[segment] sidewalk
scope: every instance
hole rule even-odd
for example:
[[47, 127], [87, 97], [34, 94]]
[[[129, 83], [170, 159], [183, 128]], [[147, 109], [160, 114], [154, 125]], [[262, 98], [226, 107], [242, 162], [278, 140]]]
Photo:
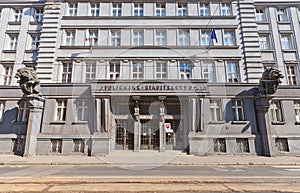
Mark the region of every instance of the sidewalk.
[[283, 156], [269, 157], [246, 155], [216, 155], [198, 156], [188, 155], [180, 153], [157, 153], [142, 153], [144, 152], [135, 153], [131, 152], [121, 153], [116, 152], [106, 156], [97, 156], [71, 155], [63, 156], [59, 155], [39, 156], [23, 157], [12, 155], [0, 155], [0, 165], [114, 165], [123, 164], [127, 165], [134, 164], [166, 165], [296, 165], [300, 166], [300, 155], [296, 156]]

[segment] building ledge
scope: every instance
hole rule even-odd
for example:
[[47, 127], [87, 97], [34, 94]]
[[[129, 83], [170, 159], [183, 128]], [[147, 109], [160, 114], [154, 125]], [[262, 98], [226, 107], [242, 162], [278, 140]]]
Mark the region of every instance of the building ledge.
[[83, 125], [88, 124], [88, 121], [76, 121], [72, 122], [72, 125], [78, 125], [82, 124]]
[[272, 123], [271, 121], [272, 125], [284, 125], [285, 123], [286, 122], [276, 121], [272, 121]]
[[250, 121], [245, 120], [242, 120], [238, 121], [232, 121], [231, 123], [233, 124], [242, 125], [250, 123]]
[[56, 125], [54, 124], [58, 125], [62, 125], [66, 123], [66, 121], [53, 121], [49, 123], [51, 124], [49, 125]]
[[224, 121], [210, 121], [209, 124], [224, 124], [226, 122]]

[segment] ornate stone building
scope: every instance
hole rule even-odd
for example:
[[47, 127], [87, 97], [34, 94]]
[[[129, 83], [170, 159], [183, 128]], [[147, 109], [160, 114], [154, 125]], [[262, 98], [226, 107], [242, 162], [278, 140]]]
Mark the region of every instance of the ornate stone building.
[[[17, 0], [8, 2], [0, 0], [1, 19], [0, 42], [0, 152], [23, 155], [74, 154], [92, 155], [105, 154], [118, 150], [129, 151], [181, 151], [195, 155], [218, 154], [244, 154], [267, 155], [300, 154], [300, 92], [299, 88], [300, 1], [245, 0], [235, 1], [210, 0], [204, 1], [137, 1], [79, 0]], [[28, 67], [35, 69], [40, 80], [42, 97], [23, 94], [14, 76], [19, 68]], [[265, 67], [277, 67], [284, 76], [277, 92], [272, 95], [258, 95], [258, 85]]]

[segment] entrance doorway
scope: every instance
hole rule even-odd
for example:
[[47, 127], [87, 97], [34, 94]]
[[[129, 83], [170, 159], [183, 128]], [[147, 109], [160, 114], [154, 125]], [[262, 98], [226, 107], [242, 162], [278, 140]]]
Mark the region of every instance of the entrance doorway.
[[159, 148], [159, 140], [160, 136], [159, 135], [159, 121], [157, 120], [141, 120], [141, 144], [140, 149], [143, 150], [158, 150]]
[[118, 150], [133, 150], [134, 148], [134, 138], [133, 127], [133, 123], [132, 121], [124, 120], [119, 120], [117, 121], [116, 134], [116, 139], [115, 137], [116, 144], [115, 149]]
[[169, 123], [170, 127], [165, 129], [166, 141], [166, 150], [183, 150], [183, 130], [181, 127], [181, 121], [179, 120], [175, 120], [171, 119], [173, 120], [167, 120], [164, 122]]

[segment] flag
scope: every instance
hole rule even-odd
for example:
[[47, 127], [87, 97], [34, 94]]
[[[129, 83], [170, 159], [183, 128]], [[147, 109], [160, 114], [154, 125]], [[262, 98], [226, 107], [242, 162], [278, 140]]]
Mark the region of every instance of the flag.
[[216, 42], [217, 43], [218, 43], [217, 36], [215, 30], [216, 29], [212, 29], [211, 36], [211, 40], [215, 40]]
[[89, 32], [90, 31], [86, 30], [85, 41], [85, 45], [89, 45], [90, 47], [90, 37]]

